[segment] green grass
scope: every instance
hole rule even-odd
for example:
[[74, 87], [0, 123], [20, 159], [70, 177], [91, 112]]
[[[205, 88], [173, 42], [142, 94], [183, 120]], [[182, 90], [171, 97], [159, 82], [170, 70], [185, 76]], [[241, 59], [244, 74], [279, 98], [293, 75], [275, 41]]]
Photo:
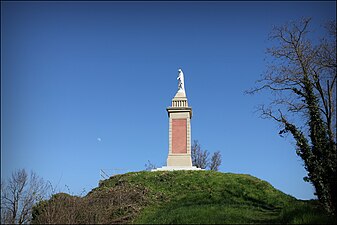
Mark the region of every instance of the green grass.
[[79, 197], [61, 193], [54, 195], [51, 199], [41, 202], [33, 208], [33, 223], [40, 224], [52, 223], [57, 224], [69, 223], [74, 224], [96, 224], [101, 223], [105, 224], [116, 223], [155, 224], [279, 224], [337, 224], [336, 218], [328, 216], [317, 201], [301, 201], [281, 192], [268, 183], [253, 176], [242, 174], [223, 173], [211, 171], [178, 171], [170, 172], [166, 171], [150, 172], [142, 171], [113, 176], [106, 180], [100, 182], [99, 187], [92, 190], [84, 197]]
[[184, 223], [205, 224], [261, 223], [290, 223], [295, 224], [318, 223], [336, 223], [336, 220], [326, 215], [319, 206], [316, 201], [300, 201], [279, 191], [266, 182], [252, 176], [243, 174], [222, 173], [211, 171], [178, 171], [170, 172], [166, 171], [150, 172], [143, 171], [114, 176], [109, 179], [102, 182], [96, 190], [116, 187], [119, 183], [124, 182], [136, 186], [142, 186], [149, 190], [147, 194], [148, 202], [133, 221], [135, 223], [178, 224]]

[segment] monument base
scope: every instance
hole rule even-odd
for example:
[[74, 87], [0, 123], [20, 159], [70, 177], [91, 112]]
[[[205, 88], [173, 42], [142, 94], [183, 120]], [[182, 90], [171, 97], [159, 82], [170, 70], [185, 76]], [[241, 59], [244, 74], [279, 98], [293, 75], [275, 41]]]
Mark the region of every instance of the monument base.
[[192, 167], [192, 163], [191, 156], [190, 154], [169, 154], [167, 160], [167, 166], [170, 167]]
[[173, 166], [164, 166], [160, 168], [153, 169], [150, 171], [170, 171], [185, 170], [196, 170], [200, 171], [205, 169], [198, 168], [194, 166], [187, 167]]

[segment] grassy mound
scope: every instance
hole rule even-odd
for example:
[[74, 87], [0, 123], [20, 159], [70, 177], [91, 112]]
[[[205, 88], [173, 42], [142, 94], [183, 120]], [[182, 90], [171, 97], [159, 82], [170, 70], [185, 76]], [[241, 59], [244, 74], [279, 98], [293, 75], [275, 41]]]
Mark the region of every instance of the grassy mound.
[[[332, 218], [328, 217], [321, 209], [316, 201], [300, 201], [274, 188], [268, 183], [249, 175], [225, 173], [210, 171], [179, 171], [169, 172], [165, 171], [151, 172], [143, 171], [114, 176], [101, 182], [99, 186], [82, 198], [70, 198], [74, 204], [75, 211], [72, 212], [73, 218], [69, 223], [162, 223], [166, 224], [171, 223], [223, 224], [244, 223], [331, 223], [337, 222]], [[36, 207], [34, 221], [38, 223], [47, 222], [42, 219], [46, 214], [46, 209], [54, 204], [52, 199]], [[62, 214], [70, 211], [68, 207]], [[68, 222], [64, 220], [59, 222]]]

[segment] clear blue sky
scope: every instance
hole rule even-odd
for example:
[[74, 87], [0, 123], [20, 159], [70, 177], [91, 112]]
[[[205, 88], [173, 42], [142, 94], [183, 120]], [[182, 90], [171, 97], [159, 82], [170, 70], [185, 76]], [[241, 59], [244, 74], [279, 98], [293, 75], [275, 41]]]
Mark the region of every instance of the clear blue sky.
[[312, 17], [312, 28], [320, 32], [319, 25], [330, 19], [336, 19], [335, 2], [312, 2], [1, 2], [1, 94], [2, 98], [1, 139], [1, 174], [4, 179], [16, 169], [23, 168], [34, 171], [62, 191], [67, 191], [66, 184], [75, 195], [98, 186], [100, 169], [110, 170], [119, 168], [131, 171], [143, 170], [147, 159], [158, 166], [165, 165], [168, 152], [168, 119], [166, 109], [177, 90], [177, 71], [180, 66], [185, 73], [185, 84], [188, 100], [193, 109], [192, 128], [192, 139], [198, 139], [203, 148], [213, 152], [220, 149], [223, 158], [220, 171], [250, 174], [271, 183], [275, 187], [286, 193], [302, 199], [313, 198], [313, 188], [302, 180], [306, 173], [301, 160], [295, 153], [294, 144], [290, 136], [286, 140], [278, 135], [279, 128], [273, 121], [260, 119], [254, 111], [257, 105], [268, 101], [271, 97], [266, 95], [247, 96], [243, 92], [252, 87], [265, 69], [265, 49], [273, 43], [268, 41], [268, 34], [273, 26], [304, 17]]

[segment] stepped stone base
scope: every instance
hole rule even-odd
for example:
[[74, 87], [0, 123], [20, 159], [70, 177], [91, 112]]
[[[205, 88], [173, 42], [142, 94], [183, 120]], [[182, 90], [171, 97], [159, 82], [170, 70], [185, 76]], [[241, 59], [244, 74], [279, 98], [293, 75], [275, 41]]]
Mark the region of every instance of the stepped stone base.
[[162, 166], [164, 167], [154, 169], [150, 171], [168, 171], [183, 170], [198, 170], [200, 171], [205, 169], [198, 168], [194, 166], [188, 167], [172, 166]]

